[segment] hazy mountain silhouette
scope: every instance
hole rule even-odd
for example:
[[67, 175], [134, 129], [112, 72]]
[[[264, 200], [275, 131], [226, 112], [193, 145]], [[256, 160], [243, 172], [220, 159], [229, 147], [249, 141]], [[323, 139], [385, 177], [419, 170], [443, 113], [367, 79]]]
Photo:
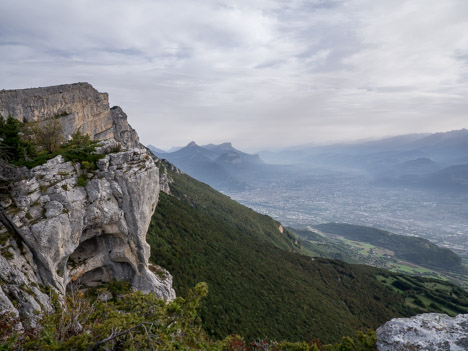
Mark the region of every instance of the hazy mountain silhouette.
[[468, 129], [431, 134], [411, 134], [382, 139], [381, 140], [360, 142], [345, 144], [336, 144], [324, 146], [311, 146], [300, 148], [288, 149], [277, 152], [261, 151], [260, 155], [266, 162], [310, 164], [317, 164], [333, 166], [341, 166], [368, 169], [373, 169], [377, 166], [392, 166], [420, 158], [427, 158], [439, 163], [450, 165], [454, 165], [467, 157], [468, 143]]
[[[200, 146], [193, 142], [175, 152], [164, 152], [151, 146], [157, 156], [168, 160], [185, 172], [217, 189], [230, 191], [243, 190], [263, 182], [299, 178], [303, 181], [308, 180], [308, 170], [320, 168], [344, 172], [360, 172], [380, 185], [404, 187], [419, 187], [443, 191], [449, 190], [460, 191], [468, 190], [465, 184], [468, 177], [465, 173], [464, 165], [468, 164], [468, 129], [432, 134], [411, 134], [371, 141], [349, 144], [338, 144], [325, 146], [288, 149], [278, 152], [261, 151], [261, 157], [257, 154], [249, 154], [234, 148], [231, 143], [211, 144]], [[263, 162], [264, 157], [268, 163]]]
[[394, 168], [398, 173], [403, 174], [424, 174], [434, 172], [443, 168], [439, 164], [427, 158], [419, 158], [415, 160], [410, 160], [397, 165]]
[[410, 187], [419, 188], [423, 188], [434, 191], [448, 192], [468, 192], [468, 164], [463, 165], [450, 166], [439, 171], [427, 174], [404, 174], [393, 178], [389, 177], [376, 179], [378, 183], [384, 185]]
[[242, 152], [234, 148], [231, 143], [225, 143], [217, 145], [211, 144], [200, 146], [193, 141], [184, 147], [174, 152], [154, 152], [156, 156], [166, 159], [186, 173], [197, 179], [202, 181], [220, 190], [243, 190], [250, 187], [246, 180], [246, 175], [259, 165], [263, 163], [258, 155], [253, 155]]
[[156, 147], [152, 145], [147, 145], [148, 149], [156, 155], [157, 154], [164, 154], [167, 152], [163, 150]]

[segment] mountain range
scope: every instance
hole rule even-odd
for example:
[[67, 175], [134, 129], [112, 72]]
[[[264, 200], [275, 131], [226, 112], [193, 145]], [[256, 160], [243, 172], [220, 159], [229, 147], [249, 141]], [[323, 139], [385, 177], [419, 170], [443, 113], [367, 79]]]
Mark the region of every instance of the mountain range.
[[234, 148], [231, 143], [225, 143], [217, 145], [211, 144], [200, 146], [193, 141], [184, 147], [172, 152], [165, 152], [151, 145], [147, 146], [157, 157], [168, 160], [184, 172], [202, 181], [207, 183], [220, 190], [244, 190], [250, 187], [248, 183], [249, 178], [260, 169], [262, 168], [263, 162], [258, 155], [254, 155], [248, 154]]
[[373, 141], [367, 141], [319, 146], [308, 146], [291, 148], [276, 152], [262, 151], [258, 154], [267, 162], [279, 162], [288, 164], [295, 163], [306, 163], [312, 160], [319, 161], [332, 165], [341, 163], [348, 158], [348, 166], [356, 166], [363, 167], [371, 165], [380, 160], [386, 163], [399, 163], [414, 159], [425, 157], [439, 163], [450, 165], [463, 163], [467, 160], [468, 138], [468, 129], [463, 129], [429, 134], [412, 134], [396, 136]]
[[370, 178], [375, 184], [383, 186], [420, 188], [432, 191], [468, 192], [468, 130], [463, 129], [443, 133], [427, 134], [410, 134], [373, 141], [289, 149], [277, 152], [262, 151], [258, 154], [248, 154], [232, 147], [231, 143], [198, 146], [194, 141], [174, 152], [165, 152], [150, 145], [150, 149], [157, 156], [168, 160], [188, 174], [222, 191], [240, 191], [248, 189], [258, 183], [273, 181], [282, 181], [307, 174], [308, 170], [322, 168], [347, 172], [361, 172], [363, 176]]

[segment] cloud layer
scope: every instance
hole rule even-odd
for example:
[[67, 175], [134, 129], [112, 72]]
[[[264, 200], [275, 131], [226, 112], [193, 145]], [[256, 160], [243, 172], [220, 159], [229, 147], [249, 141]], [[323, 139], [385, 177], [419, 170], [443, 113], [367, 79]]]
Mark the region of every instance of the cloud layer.
[[413, 132], [442, 131], [467, 127], [468, 95], [468, 2], [464, 0], [405, 0], [383, 1], [368, 0], [248, 1], [183, 0], [167, 1], [143, 0], [130, 1], [118, 0], [35, 0], [3, 0], [0, 5], [0, 89], [8, 89], [52, 85], [86, 80], [102, 91], [109, 92], [112, 104], [121, 105], [144, 142], [165, 148], [195, 140], [201, 143], [232, 141], [238, 147], [251, 149], [364, 138]]

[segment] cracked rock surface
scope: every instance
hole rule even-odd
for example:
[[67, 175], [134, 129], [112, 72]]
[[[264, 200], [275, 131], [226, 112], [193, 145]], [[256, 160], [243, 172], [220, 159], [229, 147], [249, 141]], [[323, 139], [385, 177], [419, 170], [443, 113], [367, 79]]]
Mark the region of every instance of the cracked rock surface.
[[432, 351], [440, 350], [443, 351], [464, 351], [468, 350], [468, 314], [461, 314], [455, 317], [451, 317], [445, 314], [427, 313], [408, 318], [397, 318], [393, 319], [377, 329], [377, 346], [379, 351], [413, 351], [417, 350]]
[[118, 141], [126, 148], [132, 148], [139, 147], [139, 138], [137, 133], [128, 123], [126, 115], [118, 105], [110, 109], [108, 94], [99, 92], [88, 83], [82, 82], [46, 87], [11, 90], [0, 90], [0, 116], [11, 116], [21, 121], [34, 122], [40, 122], [55, 117], [59, 117], [64, 133], [65, 139], [69, 138], [73, 133], [79, 130], [83, 134], [88, 134], [93, 140], [101, 140], [114, 139]]
[[[134, 287], [146, 292], [153, 291], [160, 297], [169, 300], [175, 298], [171, 275], [159, 267], [152, 267], [148, 263], [150, 248], [146, 241], [146, 234], [151, 217], [157, 204], [160, 190], [159, 171], [153, 160], [144, 149], [133, 148], [125, 151], [107, 154], [97, 162], [97, 169], [93, 171], [82, 170], [79, 163], [66, 162], [60, 155], [42, 165], [26, 171], [9, 184], [7, 193], [2, 194], [0, 206], [0, 310], [14, 312], [27, 326], [34, 325], [39, 311], [50, 308], [48, 286], [54, 289], [63, 296], [73, 277], [78, 277], [85, 286], [94, 286], [112, 279], [128, 281]], [[108, 140], [99, 151], [104, 153], [116, 145], [114, 140]], [[79, 177], [86, 179], [85, 184], [79, 182]]]

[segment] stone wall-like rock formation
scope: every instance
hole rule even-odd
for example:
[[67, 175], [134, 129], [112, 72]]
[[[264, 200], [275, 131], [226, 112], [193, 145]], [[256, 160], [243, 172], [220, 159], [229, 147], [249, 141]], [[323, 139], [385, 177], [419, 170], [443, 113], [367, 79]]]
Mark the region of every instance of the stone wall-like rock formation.
[[152, 291], [162, 298], [169, 300], [175, 298], [171, 275], [162, 268], [149, 264], [150, 248], [146, 241], [147, 230], [158, 201], [161, 186], [166, 186], [164, 178], [160, 179], [159, 170], [150, 154], [139, 143], [137, 134], [128, 124], [125, 113], [119, 108], [108, 109], [107, 94], [99, 93], [86, 82], [62, 86], [0, 92], [0, 108], [2, 115], [10, 114], [19, 119], [40, 120], [61, 114], [66, 132], [70, 134], [78, 130], [99, 139], [106, 138], [95, 151], [105, 156], [97, 162], [97, 170], [83, 170], [78, 162], [65, 161], [60, 155], [39, 166], [31, 169], [12, 167], [0, 159], [0, 313], [9, 311], [18, 316], [22, 322], [20, 328], [34, 326], [41, 312], [51, 308], [49, 289], [63, 297], [71, 281], [77, 278], [85, 286], [94, 286], [112, 279], [128, 281], [133, 287], [147, 292]]
[[59, 116], [66, 139], [78, 130], [96, 140], [103, 140], [113, 138], [122, 143], [125, 148], [139, 147], [139, 140], [136, 131], [128, 124], [126, 114], [118, 107], [109, 108], [108, 94], [99, 92], [87, 83], [75, 83], [48, 87], [14, 90], [0, 90], [0, 115], [4, 117], [11, 116], [21, 121], [34, 122], [45, 120]]
[[461, 314], [455, 317], [450, 317], [444, 314], [431, 313], [427, 313], [408, 318], [397, 318], [393, 319], [377, 329], [377, 346], [379, 351], [414, 351], [418, 350], [425, 351], [447, 350], [454, 351], [464, 351], [468, 350], [468, 314]]
[[76, 83], [63, 85], [47, 87], [15, 90], [4, 90], [0, 91], [0, 115], [6, 117], [11, 116], [21, 121], [40, 121], [59, 116], [66, 136], [70, 136], [74, 132], [79, 130], [84, 134], [89, 134], [92, 139], [104, 140], [113, 137], [112, 121], [110, 111], [107, 93], [100, 93], [88, 83]]

